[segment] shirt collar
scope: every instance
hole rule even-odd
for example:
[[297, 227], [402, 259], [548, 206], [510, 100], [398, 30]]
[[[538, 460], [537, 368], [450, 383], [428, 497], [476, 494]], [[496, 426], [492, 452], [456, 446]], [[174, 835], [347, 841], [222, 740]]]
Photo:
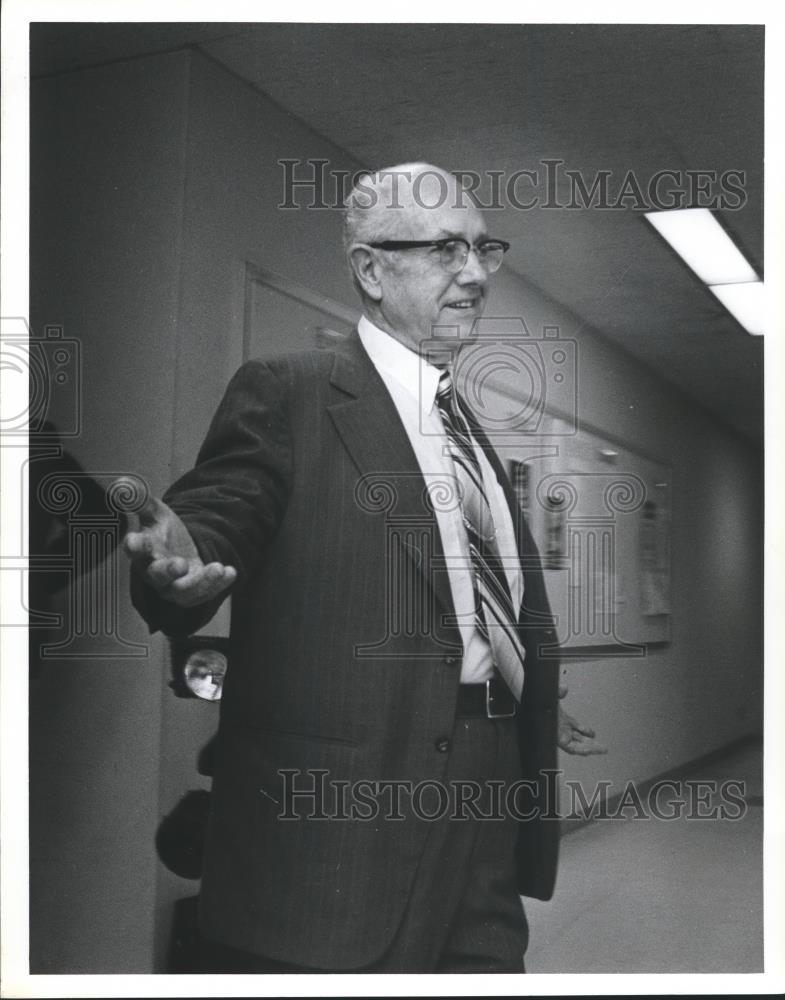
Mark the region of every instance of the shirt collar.
[[371, 360], [379, 372], [383, 372], [394, 379], [397, 383], [419, 401], [423, 412], [430, 413], [433, 408], [441, 371], [428, 363], [417, 353], [374, 324], [363, 315], [358, 323], [358, 332], [362, 343]]

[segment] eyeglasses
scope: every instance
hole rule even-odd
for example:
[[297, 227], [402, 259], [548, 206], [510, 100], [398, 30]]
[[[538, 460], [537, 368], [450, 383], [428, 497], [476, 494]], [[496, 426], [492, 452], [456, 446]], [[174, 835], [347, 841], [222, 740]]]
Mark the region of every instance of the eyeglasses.
[[485, 240], [473, 247], [465, 239], [452, 237], [438, 240], [410, 240], [406, 241], [392, 240], [370, 243], [369, 246], [387, 251], [423, 248], [438, 248], [440, 263], [448, 272], [457, 273], [462, 270], [468, 259], [470, 250], [474, 249], [480, 263], [490, 274], [497, 271], [501, 265], [503, 257], [510, 246], [508, 242], [501, 240]]

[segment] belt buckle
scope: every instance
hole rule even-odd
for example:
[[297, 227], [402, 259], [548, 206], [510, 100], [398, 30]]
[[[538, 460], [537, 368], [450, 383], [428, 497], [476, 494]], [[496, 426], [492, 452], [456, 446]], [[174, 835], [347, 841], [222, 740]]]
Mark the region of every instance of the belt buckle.
[[492, 699], [491, 692], [491, 687], [492, 679], [487, 679], [485, 683], [486, 687], [486, 714], [489, 719], [504, 718], [513, 717], [516, 713], [516, 703], [511, 693], [508, 694], [512, 702], [512, 707], [510, 711], [504, 712], [496, 712], [492, 711], [491, 704]]

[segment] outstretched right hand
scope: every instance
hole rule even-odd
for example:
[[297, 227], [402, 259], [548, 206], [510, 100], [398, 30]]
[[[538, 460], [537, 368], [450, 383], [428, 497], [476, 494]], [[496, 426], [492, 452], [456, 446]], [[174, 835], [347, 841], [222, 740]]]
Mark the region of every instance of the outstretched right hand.
[[151, 496], [137, 512], [139, 528], [126, 534], [123, 544], [135, 570], [160, 596], [182, 607], [194, 607], [218, 597], [234, 583], [237, 577], [236, 568], [218, 562], [204, 563], [186, 526], [177, 514], [161, 500]]

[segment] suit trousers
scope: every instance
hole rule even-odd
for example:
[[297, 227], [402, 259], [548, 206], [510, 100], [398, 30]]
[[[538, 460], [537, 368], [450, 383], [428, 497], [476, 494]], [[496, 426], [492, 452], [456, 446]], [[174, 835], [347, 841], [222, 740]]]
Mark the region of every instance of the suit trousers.
[[407, 908], [386, 952], [368, 967], [325, 970], [304, 965], [282, 964], [261, 956], [221, 947], [215, 949], [211, 971], [246, 973], [307, 973], [340, 972], [373, 973], [523, 973], [528, 929], [523, 907], [516, 890], [515, 846], [518, 822], [504, 810], [504, 791], [521, 777], [515, 718], [457, 717], [447, 752], [451, 753], [442, 790], [425, 788], [419, 802], [420, 822], [428, 823], [425, 847], [418, 866]]

